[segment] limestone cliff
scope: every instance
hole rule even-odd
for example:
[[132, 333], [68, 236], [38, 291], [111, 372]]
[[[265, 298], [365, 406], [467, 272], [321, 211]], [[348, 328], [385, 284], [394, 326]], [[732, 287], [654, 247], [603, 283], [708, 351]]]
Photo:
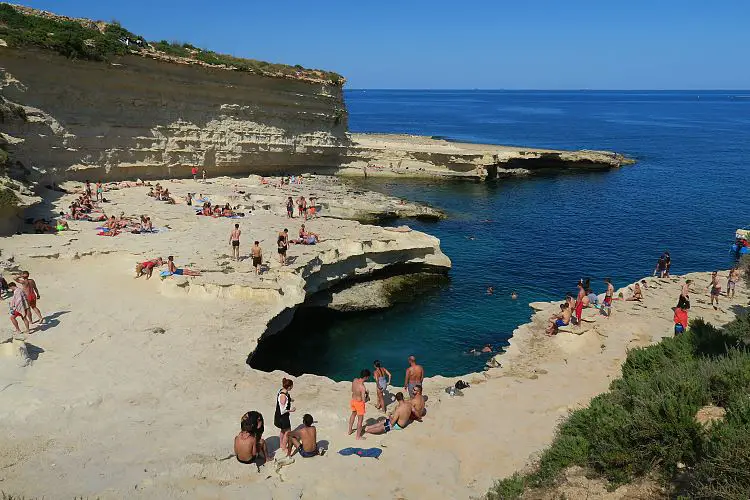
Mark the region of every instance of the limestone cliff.
[[117, 56], [109, 62], [72, 60], [48, 51], [27, 47], [15, 49], [0, 46], [0, 94], [6, 104], [20, 106], [25, 112], [3, 119], [2, 132], [11, 138], [9, 151], [14, 159], [33, 171], [41, 180], [145, 178], [187, 176], [193, 166], [204, 168], [209, 176], [280, 171], [290, 167], [304, 166], [312, 169], [335, 166], [343, 149], [348, 146], [347, 115], [340, 86], [327, 82], [275, 78], [219, 68], [166, 62], [136, 55]]

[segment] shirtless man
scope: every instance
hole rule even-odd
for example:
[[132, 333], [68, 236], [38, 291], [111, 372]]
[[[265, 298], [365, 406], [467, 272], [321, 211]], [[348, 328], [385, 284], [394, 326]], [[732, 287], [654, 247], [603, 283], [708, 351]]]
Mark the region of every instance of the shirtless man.
[[633, 294], [628, 298], [625, 300], [630, 301], [641, 301], [643, 298], [641, 287], [639, 283], [635, 283]]
[[315, 419], [309, 414], [303, 415], [303, 427], [298, 430], [293, 431], [289, 433], [287, 444], [287, 456], [294, 456], [294, 450], [299, 452], [300, 456], [304, 458], [310, 458], [319, 455], [319, 451], [317, 445], [317, 435], [316, 428], [313, 424]]
[[357, 420], [356, 439], [364, 439], [362, 425], [365, 412], [365, 405], [367, 398], [367, 391], [364, 384], [370, 377], [370, 371], [367, 369], [363, 369], [360, 374], [360, 377], [356, 378], [352, 381], [352, 397], [350, 401], [350, 407], [352, 411], [350, 417], [348, 425], [348, 434], [350, 435], [356, 431], [352, 428], [356, 416]]
[[265, 461], [268, 457], [268, 453], [265, 441], [258, 434], [258, 430], [252, 427], [254, 423], [252, 420], [243, 418], [241, 425], [241, 432], [234, 438], [234, 451], [237, 461], [244, 464], [250, 464], [256, 460], [256, 465], [261, 466], [258, 462], [260, 456], [262, 455]]
[[410, 421], [412, 414], [412, 405], [404, 399], [403, 392], [398, 392], [395, 397], [397, 405], [393, 410], [389, 417], [365, 428], [365, 432], [373, 434], [382, 434], [387, 433], [392, 430], [404, 430]]
[[199, 276], [202, 274], [198, 271], [196, 271], [186, 268], [177, 268], [174, 262], [174, 257], [169, 255], [167, 263], [169, 272], [174, 275], [195, 276]]
[[305, 220], [307, 220], [307, 202], [304, 196], [302, 194], [297, 200], [298, 214], [300, 217], [304, 217]]
[[740, 277], [740, 273], [739, 269], [735, 266], [730, 271], [728, 277], [726, 294], [728, 298], [733, 299], [735, 294], [735, 288], [738, 281]]
[[710, 293], [711, 303], [716, 311], [718, 310], [719, 302], [719, 296], [721, 292], [721, 287], [719, 283], [719, 280], [717, 271], [714, 271], [712, 274], [711, 280], [706, 290], [710, 289]]
[[234, 258], [239, 262], [240, 253], [239, 249], [240, 241], [241, 230], [239, 228], [239, 224], [235, 224], [234, 228], [230, 234], [229, 238], [229, 242], [232, 248]]
[[252, 264], [255, 270], [256, 275], [260, 275], [260, 267], [262, 263], [262, 250], [259, 245], [259, 241], [256, 240], [251, 250]]
[[408, 358], [409, 367], [406, 369], [405, 376], [404, 390], [408, 392], [410, 399], [414, 394], [414, 386], [423, 384], [424, 374], [424, 370], [422, 366], [417, 364], [416, 361], [415, 356], [411, 355]]
[[611, 278], [605, 278], [604, 282], [607, 284], [607, 288], [603, 302], [603, 307], [606, 307], [607, 311], [607, 318], [611, 317], [612, 309], [612, 303], [614, 296], [614, 287], [611, 282]]
[[[15, 281], [20, 284], [28, 302], [29, 309], [37, 314], [39, 318], [38, 322], [43, 325], [44, 319], [36, 304], [41, 297], [35, 281], [29, 277], [29, 271], [23, 271], [20, 276], [16, 277]], [[29, 314], [28, 318], [34, 324], [32, 314]]]
[[410, 403], [412, 407], [412, 420], [422, 421], [422, 417], [426, 415], [425, 405], [425, 401], [424, 397], [422, 393], [422, 386], [418, 384], [414, 388], [414, 396], [411, 398]]
[[569, 325], [572, 315], [572, 311], [568, 303], [566, 302], [560, 304], [561, 313], [554, 315], [549, 319], [549, 323], [545, 333], [549, 336], [556, 335], [558, 332], [558, 328]]

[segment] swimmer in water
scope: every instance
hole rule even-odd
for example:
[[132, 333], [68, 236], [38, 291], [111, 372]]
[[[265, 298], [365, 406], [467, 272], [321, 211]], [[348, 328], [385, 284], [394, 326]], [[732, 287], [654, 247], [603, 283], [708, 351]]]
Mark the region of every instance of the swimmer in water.
[[494, 288], [491, 286], [487, 288], [487, 294], [490, 295], [494, 294]]
[[515, 291], [514, 290], [511, 294], [511, 298], [512, 300], [516, 300], [518, 297], [518, 293]]

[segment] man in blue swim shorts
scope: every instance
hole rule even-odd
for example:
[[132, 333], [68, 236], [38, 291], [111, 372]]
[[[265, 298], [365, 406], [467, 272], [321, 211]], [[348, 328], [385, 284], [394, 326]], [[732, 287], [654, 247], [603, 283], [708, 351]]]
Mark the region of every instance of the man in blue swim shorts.
[[390, 416], [373, 424], [366, 427], [363, 432], [373, 434], [385, 434], [392, 430], [404, 430], [411, 420], [412, 410], [411, 404], [405, 401], [402, 392], [399, 392], [394, 396], [398, 404], [392, 412]]
[[559, 328], [569, 325], [572, 316], [572, 312], [568, 303], [569, 302], [565, 302], [560, 305], [561, 313], [554, 315], [549, 319], [549, 323], [545, 333], [550, 336], [557, 334]]

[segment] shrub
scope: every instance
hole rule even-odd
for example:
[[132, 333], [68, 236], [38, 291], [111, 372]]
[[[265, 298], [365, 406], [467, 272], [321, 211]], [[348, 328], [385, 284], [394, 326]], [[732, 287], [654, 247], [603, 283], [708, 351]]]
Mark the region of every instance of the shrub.
[[[746, 347], [750, 321], [744, 314], [720, 330], [699, 319], [692, 322], [689, 330], [681, 337], [666, 339], [656, 345], [630, 351], [622, 369], [622, 377], [610, 384], [610, 391], [594, 398], [588, 407], [574, 412], [559, 427], [552, 445], [543, 453], [535, 471], [525, 477], [517, 475], [495, 484], [487, 498], [500, 498], [521, 488], [552, 485], [564, 469], [574, 465], [582, 466], [606, 478], [615, 486], [654, 471], [661, 472], [667, 480], [676, 476], [679, 462], [696, 468], [689, 486], [691, 498], [746, 498], [750, 487], [750, 352]], [[694, 419], [697, 411], [707, 404], [715, 404], [727, 410], [726, 420], [707, 430]]]
[[521, 497], [526, 487], [527, 483], [526, 477], [519, 473], [515, 473], [510, 477], [496, 482], [490, 491], [487, 496], [487, 500], [515, 500]]

